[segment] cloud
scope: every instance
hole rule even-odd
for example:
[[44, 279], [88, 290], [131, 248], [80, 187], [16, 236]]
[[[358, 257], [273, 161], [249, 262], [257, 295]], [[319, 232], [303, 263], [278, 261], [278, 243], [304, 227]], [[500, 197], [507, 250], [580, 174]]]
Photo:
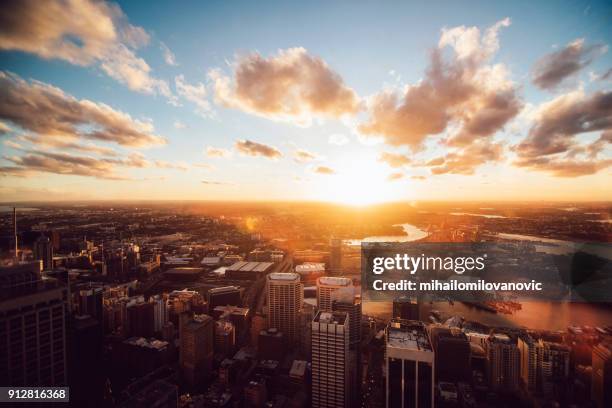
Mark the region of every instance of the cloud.
[[256, 157], [259, 156], [271, 159], [276, 159], [281, 158], [282, 154], [277, 148], [248, 140], [237, 140], [234, 145], [235, 149], [240, 153], [244, 155]]
[[302, 149], [299, 149], [294, 152], [294, 160], [299, 163], [307, 163], [315, 160], [318, 159], [318, 155], [315, 154]]
[[210, 146], [208, 146], [205, 151], [205, 153], [208, 157], [213, 158], [223, 158], [230, 157], [232, 153], [228, 150], [223, 148], [217, 148]]
[[414, 175], [410, 177], [411, 179], [419, 181], [423, 181], [427, 179], [425, 176], [418, 175]]
[[218, 181], [208, 180], [201, 180], [202, 185], [203, 184], [210, 185], [231, 185], [231, 183]]
[[212, 111], [211, 105], [207, 99], [207, 93], [205, 85], [199, 82], [194, 85], [190, 84], [185, 81], [184, 75], [175, 76], [175, 85], [178, 94], [190, 102], [196, 105], [196, 113], [207, 118], [211, 115]]
[[160, 48], [162, 52], [163, 58], [166, 64], [172, 66], [178, 66], [179, 64], [177, 63], [175, 55], [164, 42], [160, 42]]
[[85, 99], [79, 100], [55, 87], [38, 81], [27, 82], [17, 75], [0, 71], [0, 118], [36, 135], [41, 138], [75, 140], [82, 138], [115, 143], [127, 147], [146, 147], [165, 144], [165, 139], [154, 134], [154, 127], [150, 122], [133, 119], [130, 115], [116, 110], [105, 104], [93, 102]]
[[[443, 29], [438, 47], [431, 52], [430, 64], [423, 79], [418, 83], [407, 87], [401, 96], [389, 89], [375, 95], [368, 100], [369, 118], [357, 127], [361, 134], [370, 137], [382, 137], [387, 144], [394, 146], [408, 146], [415, 151], [421, 150], [428, 136], [439, 135], [446, 131], [450, 133], [445, 141], [448, 146], [466, 146], [477, 140], [490, 138], [521, 110], [522, 104], [516, 93], [515, 85], [509, 80], [509, 72], [503, 64], [490, 64], [489, 62], [499, 48], [498, 33], [500, 28], [510, 25], [510, 19], [504, 19], [490, 27], [482, 33], [478, 28], [461, 26], [450, 29]], [[446, 47], [450, 48], [450, 58], [443, 53]]]
[[553, 89], [566, 79], [576, 74], [583, 68], [590, 64], [595, 58], [606, 52], [607, 47], [601, 44], [585, 45], [584, 39], [577, 39], [568, 44], [562, 49], [546, 55], [539, 59], [534, 66], [532, 76], [532, 80], [535, 85], [542, 89]]
[[73, 175], [115, 180], [123, 180], [128, 178], [115, 172], [115, 165], [117, 162], [106, 159], [98, 159], [87, 156], [76, 156], [63, 153], [58, 153], [39, 151], [30, 151], [21, 156], [5, 156], [4, 159], [14, 164], [16, 167], [6, 167], [1, 170], [4, 175], [15, 175], [20, 173], [24, 175], [40, 172], [67, 175]]
[[346, 135], [340, 134], [331, 134], [328, 140], [329, 144], [340, 146], [344, 145], [349, 143], [349, 139]]
[[215, 170], [215, 166], [211, 165], [213, 164], [205, 163], [197, 163], [193, 164], [194, 167], [201, 168], [210, 171]]
[[185, 163], [180, 162], [178, 163], [173, 163], [163, 160], [156, 160], [154, 161], [155, 167], [163, 169], [168, 169], [185, 171], [190, 167]]
[[0, 136], [1, 136], [5, 135], [9, 133], [11, 129], [10, 128], [7, 124], [1, 121], [0, 122]]
[[[517, 156], [515, 165], [539, 171], [547, 172], [555, 176], [570, 177], [593, 174], [609, 166], [611, 161], [606, 157], [600, 157], [605, 148], [612, 143], [612, 91], [599, 91], [587, 96], [583, 90], [576, 90], [559, 96], [539, 106], [533, 114], [533, 122], [528, 134], [520, 143], [513, 148]], [[581, 135], [593, 132], [601, 132], [598, 139], [591, 141], [582, 141], [577, 138]]]
[[443, 156], [429, 161], [428, 164], [431, 168], [431, 173], [437, 175], [450, 173], [455, 174], [472, 175], [477, 167], [489, 162], [496, 162], [501, 160], [503, 156], [503, 144], [482, 140], [474, 143], [468, 146], [452, 151]]
[[89, 156], [42, 150], [28, 149], [19, 146], [15, 147], [24, 153], [20, 156], [4, 156], [3, 159], [13, 164], [13, 166], [4, 166], [0, 172], [5, 176], [28, 176], [38, 173], [48, 173], [91, 177], [100, 179], [119, 180], [134, 180], [125, 175], [121, 168], [159, 168], [164, 169], [187, 170], [187, 165], [183, 163], [172, 163], [161, 160], [149, 161], [145, 156], [138, 152], [134, 152], [125, 157], [106, 157], [100, 158]]
[[359, 100], [355, 92], [345, 85], [340, 75], [333, 71], [321, 58], [311, 55], [303, 48], [291, 48], [284, 50], [280, 50], [276, 55], [266, 58], [255, 52], [236, 59], [233, 64], [234, 71], [231, 79], [218, 69], [209, 71], [209, 77], [213, 83], [216, 101], [222, 105], [274, 120], [289, 121], [307, 125], [315, 118], [338, 118], [344, 115], [357, 113], [359, 106]]
[[88, 153], [94, 153], [99, 155], [113, 157], [119, 155], [116, 151], [110, 148], [96, 145], [89, 143], [83, 144], [68, 140], [55, 138], [44, 137], [38, 134], [34, 135], [27, 134], [19, 136], [19, 140], [31, 143], [38, 146], [65, 149]]
[[314, 173], [324, 175], [332, 175], [336, 174], [336, 171], [333, 169], [327, 166], [316, 166], [313, 170]]
[[88, 66], [97, 65], [108, 75], [135, 91], [146, 93], [158, 93], [171, 98], [171, 93], [167, 82], [153, 77], [149, 65], [135, 54], [135, 49], [148, 43], [149, 37], [143, 28], [129, 24], [127, 17], [117, 4], [91, 0], [73, 1], [50, 0], [43, 2], [32, 0], [6, 2], [0, 10], [0, 50], [17, 50], [33, 54], [46, 59], [60, 59], [79, 66]]
[[390, 174], [387, 178], [387, 181], [397, 181], [403, 179], [405, 175], [402, 173], [398, 172]]
[[382, 152], [379, 157], [377, 161], [388, 164], [391, 168], [399, 168], [409, 164], [412, 162], [410, 158], [404, 155], [400, 154], [390, 153], [386, 152]]
[[187, 125], [182, 122], [178, 120], [175, 120], [173, 124], [174, 128], [181, 130], [187, 128]]

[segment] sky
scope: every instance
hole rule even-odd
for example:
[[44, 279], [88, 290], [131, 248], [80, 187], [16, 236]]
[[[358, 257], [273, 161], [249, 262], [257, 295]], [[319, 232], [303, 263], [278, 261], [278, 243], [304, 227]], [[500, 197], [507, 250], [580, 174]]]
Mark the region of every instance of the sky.
[[612, 199], [612, 6], [605, 2], [283, 2], [100, 2], [87, 0], [3, 2], [0, 11], [0, 191], [1, 201], [62, 200], [313, 200], [360, 204], [407, 200], [543, 200], [591, 201]]

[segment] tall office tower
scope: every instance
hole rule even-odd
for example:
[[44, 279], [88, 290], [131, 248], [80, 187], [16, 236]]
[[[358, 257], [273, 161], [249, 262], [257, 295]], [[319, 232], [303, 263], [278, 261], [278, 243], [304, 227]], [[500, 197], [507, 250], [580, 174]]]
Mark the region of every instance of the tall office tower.
[[331, 274], [337, 276], [342, 274], [342, 240], [333, 238], [330, 241], [330, 270]]
[[563, 344], [544, 341], [540, 340], [542, 351], [542, 356], [540, 369], [542, 380], [542, 394], [553, 397], [559, 400], [565, 399], [569, 379], [570, 363], [570, 348]]
[[506, 391], [512, 391], [518, 389], [519, 384], [520, 364], [520, 353], [516, 341], [506, 334], [500, 333], [495, 333], [488, 338], [487, 357], [489, 368], [489, 379], [491, 386], [495, 389], [500, 389]]
[[77, 303], [76, 307], [78, 315], [83, 316], [89, 315], [98, 321], [102, 326], [103, 320], [103, 287], [93, 287], [89, 284], [87, 284], [77, 288], [77, 294], [76, 292]]
[[180, 325], [180, 367], [183, 378], [190, 387], [199, 387], [212, 373], [213, 347], [214, 341], [214, 321], [210, 316], [204, 315], [194, 315], [192, 318], [182, 315]]
[[434, 407], [434, 379], [435, 355], [424, 324], [418, 321], [392, 319], [386, 329], [386, 407]]
[[393, 304], [393, 313], [392, 317], [397, 319], [416, 320], [420, 320], [420, 306], [418, 301], [416, 298], [407, 296], [401, 296], [394, 299]]
[[154, 316], [154, 311], [155, 307], [153, 303], [148, 302], [144, 302], [144, 299], [140, 299], [136, 301], [132, 301], [126, 306], [127, 318], [127, 331], [123, 332], [129, 336], [142, 337], [148, 338], [153, 336], [155, 331], [154, 325], [155, 321]]
[[161, 295], [156, 295], [149, 298], [149, 303], [153, 303], [153, 311], [154, 315], [153, 320], [153, 326], [154, 332], [158, 333], [161, 332], [164, 326], [168, 321], [168, 313], [166, 307], [166, 303], [164, 299]]
[[317, 307], [319, 311], [332, 311], [332, 302], [334, 299], [334, 293], [340, 291], [342, 292], [338, 295], [344, 298], [347, 297], [351, 298], [354, 297], [354, 287], [351, 279], [346, 277], [321, 277], [317, 279]]
[[466, 335], [459, 329], [451, 329], [444, 327], [433, 327], [431, 330], [431, 339], [435, 354], [436, 380], [438, 382], [442, 381], [455, 383], [460, 382], [469, 382], [471, 375], [470, 369], [471, 351], [470, 343]]
[[350, 334], [349, 339], [350, 345], [358, 347], [361, 340], [361, 328], [362, 306], [360, 297], [353, 296], [349, 298], [345, 297], [339, 297], [332, 302], [332, 310], [336, 312], [344, 312], [348, 314], [349, 318], [349, 330]]
[[51, 242], [49, 238], [42, 234], [36, 239], [33, 248], [33, 256], [35, 260], [41, 260], [43, 263], [43, 270], [52, 269], [53, 267], [53, 248]]
[[541, 350], [538, 346], [538, 342], [529, 334], [526, 333], [519, 336], [517, 343], [520, 355], [520, 379], [523, 387], [531, 394], [538, 392], [540, 387], [539, 370], [539, 361], [541, 361]]
[[66, 357], [66, 320], [68, 313], [68, 290], [55, 279], [46, 278], [27, 285], [17, 285], [14, 290], [4, 290], [0, 299], [0, 383], [4, 386], [58, 386], [65, 385], [67, 380]]
[[236, 333], [234, 325], [230, 322], [225, 320], [215, 321], [214, 353], [217, 355], [221, 355], [225, 357], [230, 357], [233, 355], [236, 343]]
[[602, 343], [593, 348], [592, 357], [592, 382], [591, 397], [598, 408], [608, 407], [612, 406], [612, 343]]
[[294, 344], [299, 340], [299, 328], [300, 316], [303, 300], [303, 286], [300, 281], [300, 276], [295, 273], [270, 273], [267, 277], [268, 327], [277, 329], [285, 335], [289, 343]]
[[349, 322], [348, 315], [343, 312], [331, 312], [319, 311], [312, 322], [312, 408], [327, 407], [349, 407]]
[[104, 370], [99, 369], [103, 364], [103, 344], [102, 323], [91, 316], [82, 316], [78, 315], [71, 317], [67, 337], [68, 384], [70, 388], [70, 401], [75, 406], [101, 406], [103, 398], [105, 377]]

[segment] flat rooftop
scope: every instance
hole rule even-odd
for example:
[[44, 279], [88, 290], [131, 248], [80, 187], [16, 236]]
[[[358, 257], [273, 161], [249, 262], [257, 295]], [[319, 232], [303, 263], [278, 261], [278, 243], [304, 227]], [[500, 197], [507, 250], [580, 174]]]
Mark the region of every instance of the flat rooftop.
[[333, 324], [344, 325], [346, 321], [347, 315], [345, 312], [318, 312], [314, 319], [314, 323], [315, 322], [326, 324]]
[[350, 278], [344, 277], [329, 277], [325, 276], [327, 277], [321, 277], [317, 279], [318, 283], [322, 285], [331, 286], [348, 286], [352, 285], [352, 281]]
[[272, 273], [268, 275], [269, 280], [282, 281], [298, 281], [301, 279], [300, 278], [299, 274], [295, 273], [285, 273], [275, 272], [277, 273]]
[[417, 351], [427, 351], [432, 352], [432, 347], [424, 325], [420, 321], [402, 320], [392, 320], [387, 327], [387, 345], [392, 347]]
[[226, 271], [239, 271], [250, 272], [248, 271], [257, 272], [264, 272], [268, 270], [275, 263], [271, 262], [256, 262], [240, 261], [235, 263], [228, 267], [227, 267]]

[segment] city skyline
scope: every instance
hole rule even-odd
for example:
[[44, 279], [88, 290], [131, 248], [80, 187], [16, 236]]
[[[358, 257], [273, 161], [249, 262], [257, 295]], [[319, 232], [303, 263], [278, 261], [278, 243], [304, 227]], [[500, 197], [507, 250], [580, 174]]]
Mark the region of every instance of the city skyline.
[[566, 4], [479, 4], [469, 7], [459, 4], [287, 4], [187, 3], [178, 10], [171, 4], [104, 3], [81, 1], [24, 2], [6, 4], [0, 11], [0, 192], [4, 201], [105, 200], [212, 200], [330, 201], [357, 205], [391, 201], [432, 200], [545, 200], [588, 201], [611, 200], [612, 72], [610, 8], [603, 1]]

